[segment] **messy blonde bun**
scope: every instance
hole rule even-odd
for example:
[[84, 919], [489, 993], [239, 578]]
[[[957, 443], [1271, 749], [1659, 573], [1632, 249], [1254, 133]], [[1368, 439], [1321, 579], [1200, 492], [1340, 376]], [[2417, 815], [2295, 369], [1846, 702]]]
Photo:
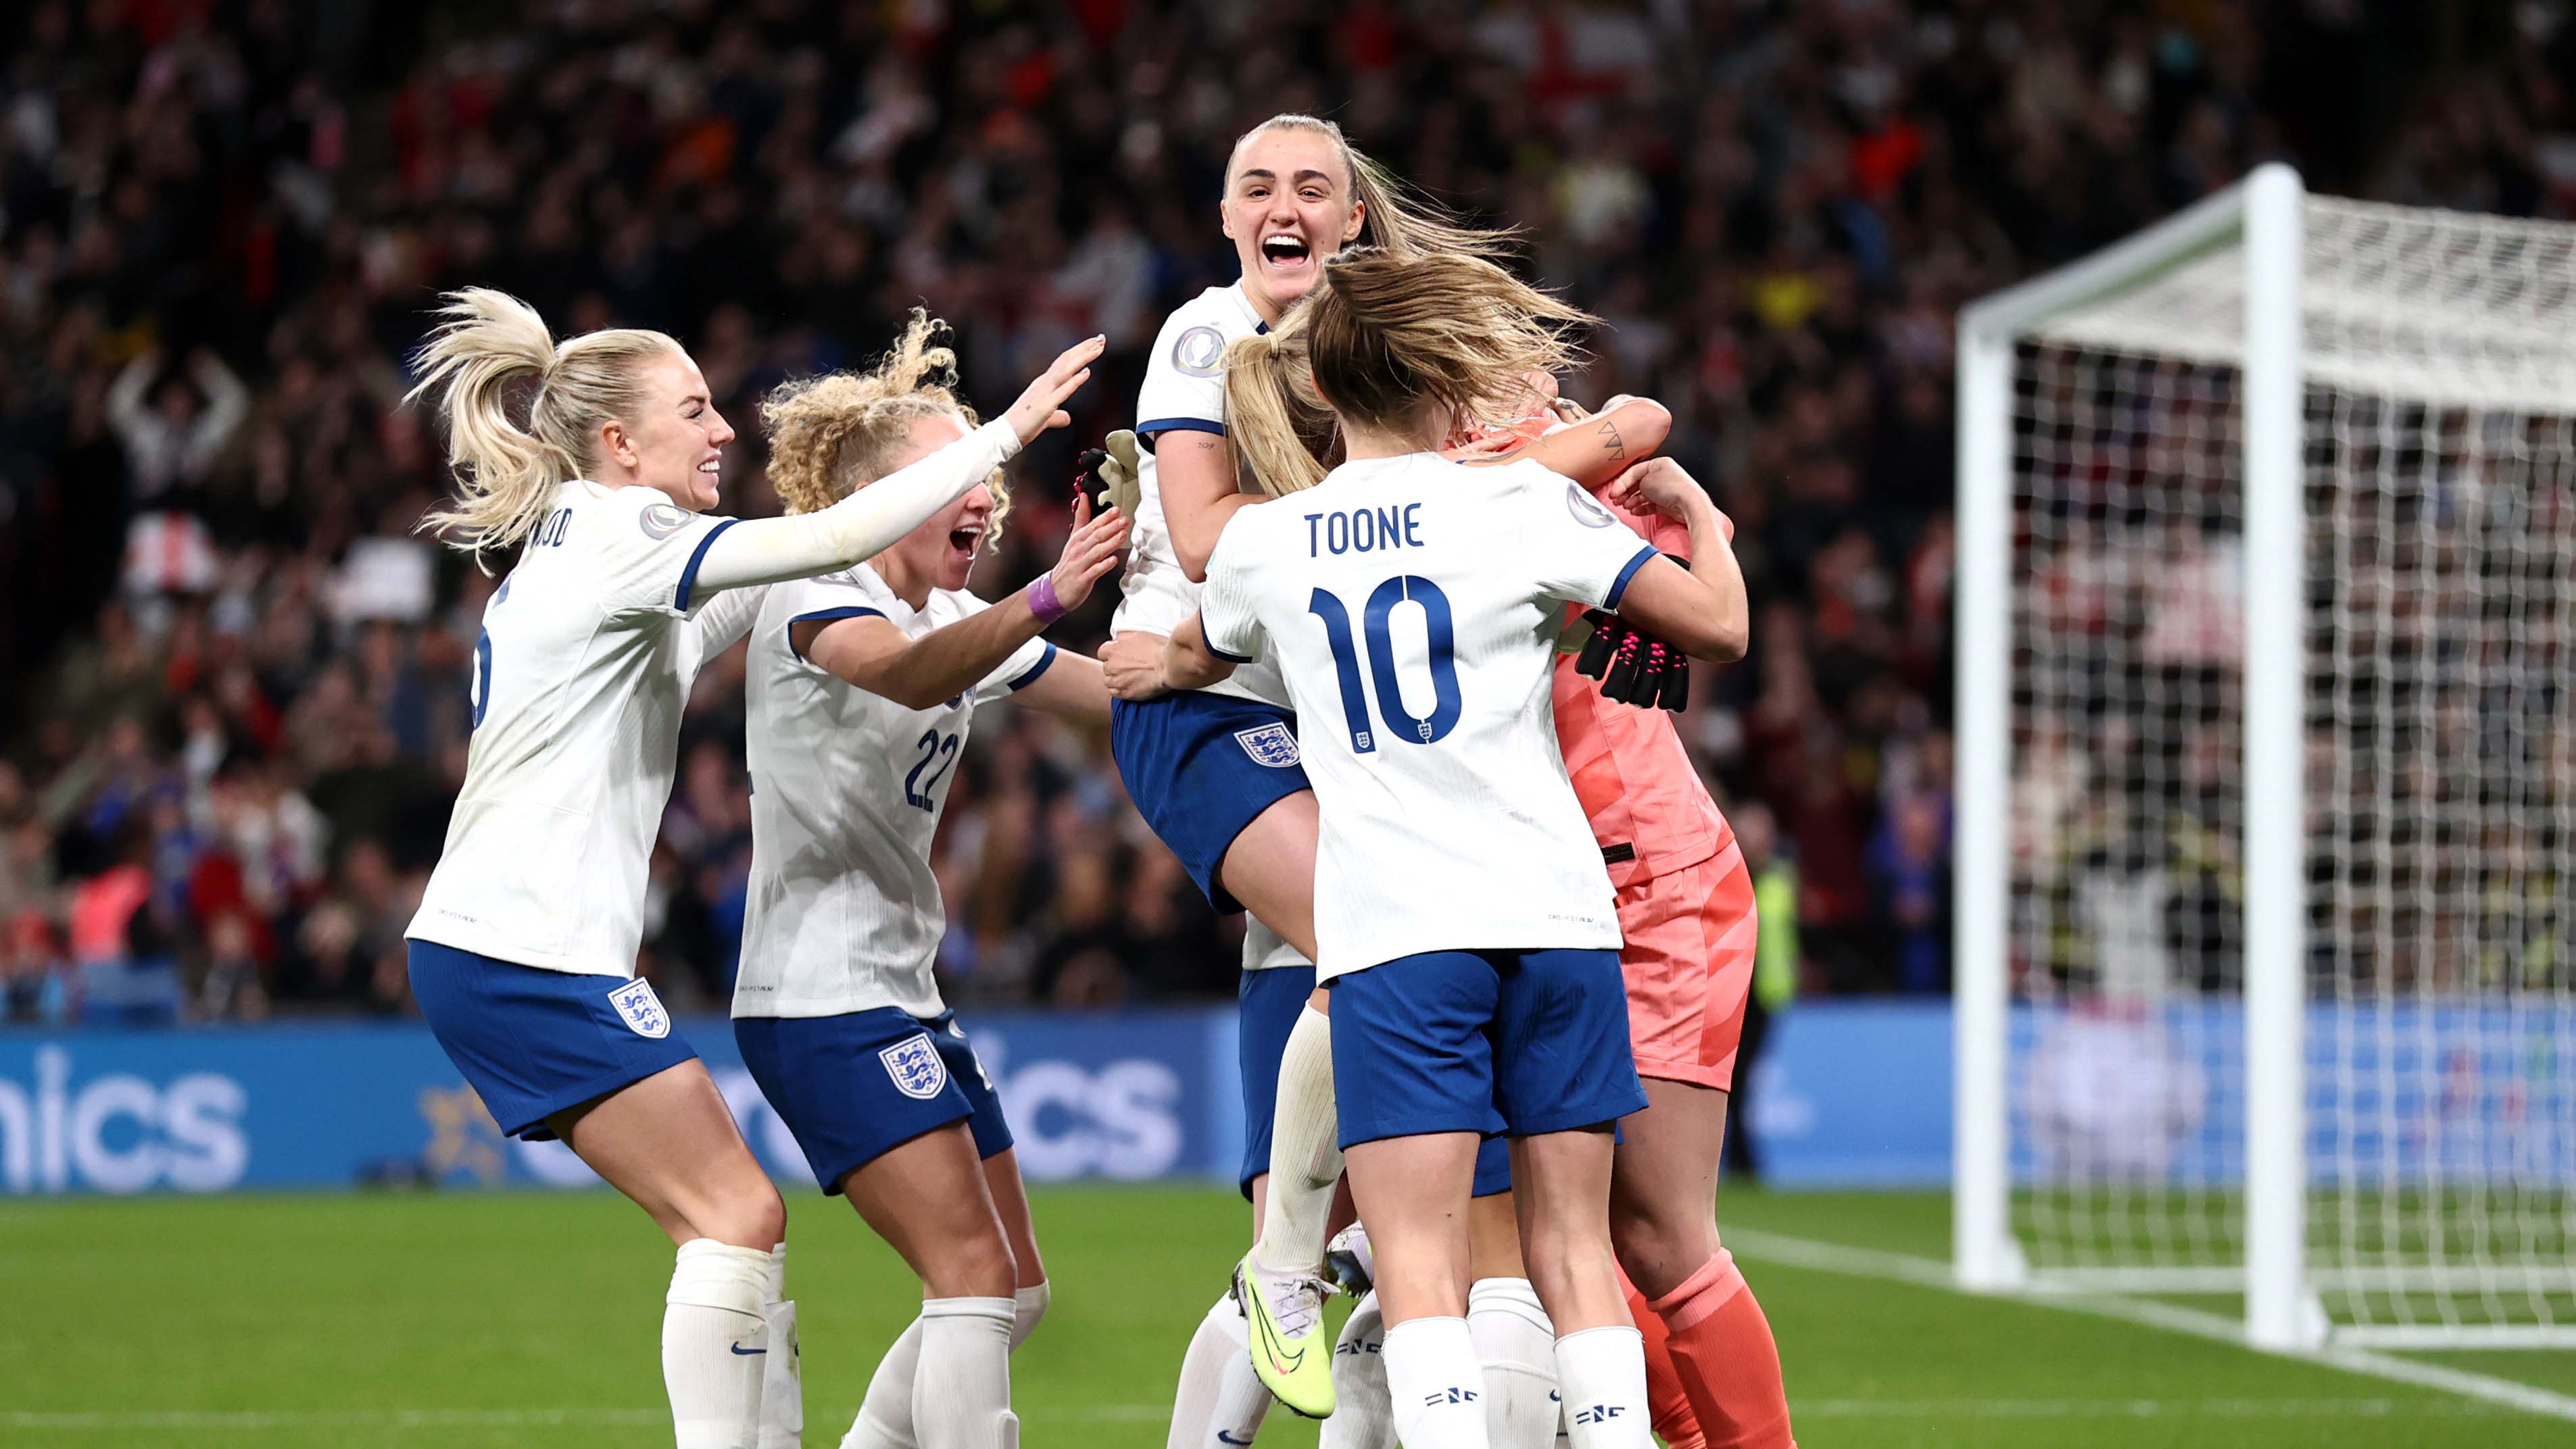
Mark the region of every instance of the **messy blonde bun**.
[[[957, 364], [954, 350], [931, 342], [946, 325], [916, 307], [895, 346], [867, 371], [845, 371], [789, 381], [775, 388], [759, 409], [771, 448], [767, 476], [789, 513], [808, 513], [827, 508], [862, 485], [884, 475], [908, 444], [911, 425], [922, 418], [954, 416], [971, 428], [979, 422], [974, 410], [952, 392]], [[986, 538], [997, 539], [1011, 503], [1003, 474], [998, 468], [986, 482], [995, 500]]]

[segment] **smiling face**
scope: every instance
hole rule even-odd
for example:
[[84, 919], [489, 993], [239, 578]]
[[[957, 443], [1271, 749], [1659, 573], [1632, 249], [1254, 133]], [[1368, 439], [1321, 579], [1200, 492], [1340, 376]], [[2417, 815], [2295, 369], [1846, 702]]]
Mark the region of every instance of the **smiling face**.
[[[968, 574], [989, 528], [997, 502], [987, 486], [979, 484], [885, 551], [874, 562], [887, 583], [908, 598], [918, 586], [954, 590], [966, 587]], [[966, 436], [969, 430], [965, 420], [951, 413], [915, 419], [910, 425], [904, 447], [887, 460], [884, 471], [888, 475]]]
[[1274, 323], [1315, 285], [1323, 259], [1357, 238], [1365, 219], [1364, 208], [1351, 194], [1349, 165], [1340, 147], [1327, 135], [1303, 128], [1283, 126], [1255, 133], [1235, 149], [1221, 211], [1224, 233], [1235, 243], [1245, 287], [1266, 320]]
[[634, 381], [642, 400], [633, 419], [613, 419], [601, 424], [593, 441], [597, 458], [592, 475], [600, 481], [652, 486], [686, 509], [703, 512], [716, 507], [720, 496], [722, 450], [736, 435], [713, 405], [708, 385], [696, 364], [685, 353], [672, 350], [639, 364]]

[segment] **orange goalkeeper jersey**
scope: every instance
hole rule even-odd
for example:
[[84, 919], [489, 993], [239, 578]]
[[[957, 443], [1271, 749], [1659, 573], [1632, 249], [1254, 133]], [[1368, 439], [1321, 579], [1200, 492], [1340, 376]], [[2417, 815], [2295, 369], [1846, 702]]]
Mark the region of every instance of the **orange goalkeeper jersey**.
[[[1689, 867], [1716, 854], [1732, 839], [1731, 830], [1699, 777], [1666, 710], [1615, 703], [1599, 694], [1599, 681], [1576, 672], [1574, 655], [1559, 655], [1553, 681], [1553, 703], [1557, 735], [1571, 781], [1601, 847], [1614, 889]], [[1689, 554], [1688, 530], [1681, 522], [1659, 515], [1640, 515], [1604, 497], [1600, 503], [1660, 550], [1682, 558]]]

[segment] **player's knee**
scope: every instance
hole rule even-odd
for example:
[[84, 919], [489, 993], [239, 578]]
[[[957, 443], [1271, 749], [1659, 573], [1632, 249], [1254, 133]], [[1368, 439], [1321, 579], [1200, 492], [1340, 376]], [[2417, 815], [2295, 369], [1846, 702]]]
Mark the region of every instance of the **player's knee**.
[[962, 1234], [939, 1250], [933, 1260], [924, 1265], [925, 1286], [933, 1297], [974, 1297], [1015, 1298], [1018, 1290], [1016, 1258], [998, 1222], [982, 1230]]
[[729, 1183], [701, 1212], [693, 1214], [693, 1225], [701, 1235], [739, 1246], [756, 1248], [766, 1251], [786, 1239], [786, 1207], [780, 1194], [765, 1176], [754, 1174], [739, 1183]]
[[1667, 1286], [1708, 1259], [1717, 1250], [1717, 1232], [1713, 1218], [1704, 1207], [1695, 1212], [1649, 1201], [1614, 1200], [1610, 1220], [1612, 1246], [1621, 1268], [1636, 1285], [1651, 1293], [1656, 1286]]

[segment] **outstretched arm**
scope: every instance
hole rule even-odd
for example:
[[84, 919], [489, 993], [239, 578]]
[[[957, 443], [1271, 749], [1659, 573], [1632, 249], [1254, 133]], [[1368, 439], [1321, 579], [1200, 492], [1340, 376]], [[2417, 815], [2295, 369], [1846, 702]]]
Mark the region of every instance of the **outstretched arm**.
[[1111, 696], [1100, 661], [1069, 650], [1059, 650], [1044, 674], [1013, 695], [1014, 702], [1026, 704], [1063, 718], [1106, 725], [1110, 714]]
[[697, 591], [735, 588], [814, 576], [856, 563], [884, 550], [986, 477], [1031, 438], [1070, 419], [1059, 407], [1086, 379], [1105, 342], [1096, 336], [1065, 351], [1021, 396], [1002, 417], [913, 464], [857, 490], [829, 508], [811, 514], [743, 522], [721, 530], [710, 539], [694, 575]]

